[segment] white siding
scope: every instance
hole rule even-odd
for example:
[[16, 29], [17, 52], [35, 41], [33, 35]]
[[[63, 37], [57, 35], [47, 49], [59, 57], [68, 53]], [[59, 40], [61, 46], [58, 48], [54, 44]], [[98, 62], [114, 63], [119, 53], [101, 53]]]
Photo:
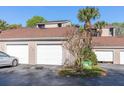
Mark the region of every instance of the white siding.
[[58, 27], [58, 24], [45, 24], [45, 28], [54, 28]]
[[102, 29], [102, 36], [112, 36], [110, 34], [110, 30], [108, 29]]

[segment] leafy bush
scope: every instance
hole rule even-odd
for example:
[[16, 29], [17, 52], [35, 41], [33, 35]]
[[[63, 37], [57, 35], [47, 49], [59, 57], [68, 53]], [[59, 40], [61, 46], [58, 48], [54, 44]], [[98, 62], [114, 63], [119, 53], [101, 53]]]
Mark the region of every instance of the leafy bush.
[[92, 62], [91, 60], [85, 60], [81, 61], [82, 70], [83, 69], [92, 69], [92, 65], [93, 67]]
[[59, 70], [59, 75], [62, 76], [75, 76], [73, 75], [77, 72], [73, 69], [66, 68]]
[[91, 49], [87, 47], [85, 48], [83, 48], [81, 52], [82, 57], [83, 55], [83, 60], [91, 60], [93, 63], [93, 65], [97, 65], [97, 58], [95, 54], [92, 50], [93, 49]]
[[82, 57], [78, 60], [78, 62], [77, 61], [74, 63], [79, 63], [77, 64], [79, 65], [75, 65], [71, 67], [65, 67], [60, 70], [59, 71], [59, 75], [62, 76], [69, 76], [84, 77], [93, 77], [102, 76], [106, 76], [106, 74], [107, 74], [105, 70], [101, 69], [98, 65], [97, 67], [97, 59], [95, 54], [92, 50], [92, 49], [85, 47], [87, 48], [83, 48], [81, 52]]
[[84, 69], [80, 72], [77, 71], [73, 68], [64, 68], [60, 70], [59, 71], [59, 75], [62, 76], [69, 76], [82, 77], [82, 78], [85, 77], [92, 77], [105, 76], [107, 75], [107, 72], [99, 67], [95, 66], [93, 66], [92, 69]]
[[108, 72], [98, 67], [93, 66], [93, 68], [91, 69], [86, 69], [82, 70], [84, 71], [84, 74], [81, 75], [81, 77], [93, 77], [102, 76], [106, 76], [107, 73]]
[[101, 72], [96, 70], [84, 69], [85, 74], [82, 74], [81, 77], [96, 77], [101, 75]]

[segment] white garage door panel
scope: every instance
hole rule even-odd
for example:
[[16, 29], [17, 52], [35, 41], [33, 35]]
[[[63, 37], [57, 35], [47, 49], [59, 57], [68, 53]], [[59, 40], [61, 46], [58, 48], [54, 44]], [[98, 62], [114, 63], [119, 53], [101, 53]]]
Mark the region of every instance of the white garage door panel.
[[124, 52], [120, 52], [120, 64], [124, 64]]
[[7, 45], [7, 52], [9, 55], [17, 57], [19, 59], [19, 63], [24, 64], [28, 64], [28, 45]]
[[95, 53], [97, 57], [98, 61], [113, 61], [113, 52], [109, 51], [111, 52], [109, 52], [98, 51], [96, 52]]
[[61, 65], [62, 63], [62, 46], [60, 45], [38, 45], [37, 48], [37, 64], [41, 64], [56, 65]]

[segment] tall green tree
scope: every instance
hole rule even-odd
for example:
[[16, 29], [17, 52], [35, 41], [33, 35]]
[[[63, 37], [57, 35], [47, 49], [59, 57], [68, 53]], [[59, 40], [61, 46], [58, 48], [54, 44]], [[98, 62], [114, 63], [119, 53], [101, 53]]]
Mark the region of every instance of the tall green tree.
[[84, 22], [84, 29], [86, 29], [86, 30], [91, 28], [91, 20], [94, 20], [100, 17], [100, 14], [98, 9], [94, 7], [85, 7], [87, 8], [80, 9], [78, 12], [78, 18], [80, 22]]
[[91, 28], [91, 20], [94, 20], [100, 17], [100, 14], [98, 9], [94, 7], [85, 7], [87, 8], [80, 9], [78, 12], [78, 17], [79, 21], [84, 23], [84, 30], [86, 34], [87, 40], [86, 38], [87, 43], [87, 47], [91, 48], [92, 37], [91, 32], [92, 31]]
[[102, 32], [102, 30], [106, 25], [107, 27], [108, 23], [104, 21], [99, 21], [94, 24], [94, 25], [97, 30], [97, 32], [98, 34], [96, 35], [101, 36]]
[[0, 20], [0, 30], [7, 30], [8, 29], [8, 25], [9, 25], [6, 21], [2, 20]]
[[46, 22], [47, 22], [46, 19], [40, 16], [33, 16], [32, 18], [28, 19], [26, 23], [27, 27], [35, 27], [37, 23]]

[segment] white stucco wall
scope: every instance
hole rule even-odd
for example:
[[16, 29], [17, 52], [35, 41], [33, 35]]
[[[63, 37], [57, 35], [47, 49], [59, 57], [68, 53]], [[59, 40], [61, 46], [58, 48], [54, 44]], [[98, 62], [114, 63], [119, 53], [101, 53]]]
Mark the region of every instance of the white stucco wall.
[[62, 27], [71, 26], [71, 22], [66, 23], [62, 24]]
[[[59, 23], [47, 23], [49, 24], [45, 24], [45, 28], [54, 28], [58, 27], [58, 25]], [[62, 28], [63, 27], [71, 26], [71, 22], [67, 22], [65, 23], [61, 23], [62, 24]], [[38, 28], [38, 24], [36, 27]]]
[[110, 34], [110, 30], [108, 29], [103, 29], [102, 34], [102, 36], [112, 36]]
[[53, 28], [58, 27], [58, 24], [45, 24], [45, 28]]

